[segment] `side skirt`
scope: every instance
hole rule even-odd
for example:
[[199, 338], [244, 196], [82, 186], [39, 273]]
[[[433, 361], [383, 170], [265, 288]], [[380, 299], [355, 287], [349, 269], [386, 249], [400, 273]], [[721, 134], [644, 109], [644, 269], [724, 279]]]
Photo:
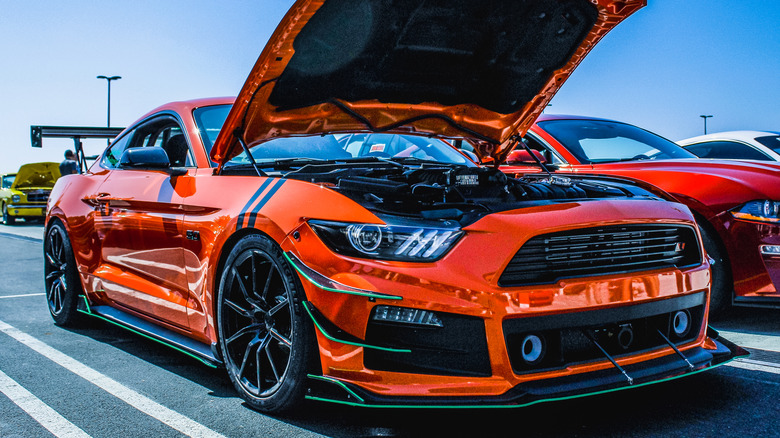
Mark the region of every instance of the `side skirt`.
[[746, 307], [755, 307], [780, 309], [780, 298], [776, 297], [734, 297], [733, 302], [733, 306]]
[[196, 359], [210, 367], [215, 368], [223, 366], [222, 362], [216, 355], [212, 346], [192, 339], [175, 332], [151, 323], [128, 313], [109, 306], [90, 306], [85, 295], [80, 295], [77, 308], [79, 312], [98, 318], [160, 343]]

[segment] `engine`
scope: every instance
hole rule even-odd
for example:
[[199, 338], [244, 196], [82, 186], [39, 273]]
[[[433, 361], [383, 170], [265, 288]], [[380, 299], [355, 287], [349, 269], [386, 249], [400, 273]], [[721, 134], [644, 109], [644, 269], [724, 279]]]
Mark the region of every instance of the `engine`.
[[472, 167], [449, 165], [420, 165], [412, 166], [389, 163], [375, 166], [310, 166], [303, 172], [293, 172], [286, 177], [326, 184], [374, 212], [434, 220], [455, 220], [464, 225], [472, 223], [486, 214], [520, 208], [543, 203], [611, 197], [654, 196], [635, 186], [628, 188], [614, 181], [604, 182], [546, 174], [534, 174], [515, 179], [492, 167]]

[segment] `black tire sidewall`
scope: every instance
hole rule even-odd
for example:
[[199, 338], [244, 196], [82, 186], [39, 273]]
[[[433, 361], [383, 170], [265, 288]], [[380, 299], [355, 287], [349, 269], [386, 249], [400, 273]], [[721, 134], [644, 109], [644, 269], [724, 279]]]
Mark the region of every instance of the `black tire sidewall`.
[[[80, 318], [77, 308], [77, 304], [78, 296], [82, 293], [81, 282], [76, 265], [75, 259], [67, 232], [61, 222], [56, 221], [48, 228], [43, 245], [44, 251], [44, 258], [49, 245], [49, 236], [57, 230], [62, 236], [64, 254], [68, 266], [65, 273], [67, 285], [63, 294], [63, 306], [59, 313], [54, 313], [49, 298], [48, 284], [44, 281], [46, 292], [47, 306], [55, 324], [63, 326], [71, 326], [76, 324]], [[44, 268], [44, 276], [47, 272]], [[47, 263], [45, 259], [43, 263]]]
[[[312, 326], [305, 317], [302, 302], [305, 298], [299, 279], [283, 256], [280, 248], [269, 238], [263, 235], [254, 234], [243, 237], [232, 249], [224, 265], [220, 278], [216, 304], [216, 322], [219, 340], [218, 345], [231, 381], [243, 399], [253, 408], [263, 412], [276, 413], [286, 412], [304, 400], [307, 375], [310, 369], [314, 353], [311, 347], [314, 337]], [[244, 252], [251, 250], [261, 250], [273, 258], [285, 283], [291, 292], [291, 316], [293, 327], [293, 335], [290, 361], [280, 387], [272, 394], [266, 397], [258, 397], [246, 390], [228, 364], [229, 359], [224, 343], [222, 305], [231, 268]]]
[[8, 213], [7, 206], [5, 203], [2, 208], [2, 215], [3, 223], [7, 225], [14, 225], [15, 223], [15, 217], [13, 217]]
[[732, 302], [732, 296], [734, 294], [730, 268], [728, 265], [729, 261], [717, 238], [714, 236], [714, 232], [709, 230], [708, 227], [699, 224], [699, 230], [701, 234], [705, 251], [714, 262], [711, 266], [711, 284], [710, 307], [710, 315], [717, 316], [723, 313], [729, 309]]

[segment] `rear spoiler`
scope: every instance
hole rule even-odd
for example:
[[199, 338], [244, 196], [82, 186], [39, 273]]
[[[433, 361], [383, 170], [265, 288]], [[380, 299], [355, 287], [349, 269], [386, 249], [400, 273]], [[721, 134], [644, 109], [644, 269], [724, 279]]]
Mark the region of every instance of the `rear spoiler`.
[[75, 147], [77, 160], [79, 164], [80, 172], [84, 173], [86, 166], [86, 158], [83, 151], [81, 139], [86, 138], [105, 138], [109, 140], [114, 138], [126, 128], [96, 127], [51, 126], [32, 125], [31, 128], [31, 141], [32, 147], [38, 148], [42, 148], [42, 139], [46, 137], [51, 138], [73, 138]]

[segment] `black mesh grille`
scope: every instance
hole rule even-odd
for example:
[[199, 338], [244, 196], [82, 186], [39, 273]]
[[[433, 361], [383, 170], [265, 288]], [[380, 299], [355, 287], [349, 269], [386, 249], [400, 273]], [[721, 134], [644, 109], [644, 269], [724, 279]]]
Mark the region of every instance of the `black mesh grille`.
[[681, 267], [699, 264], [701, 260], [696, 233], [692, 227], [668, 225], [639, 224], [633, 225], [608, 226], [568, 231], [537, 236], [531, 239], [516, 253], [499, 279], [499, 286], [517, 286], [535, 284], [552, 283], [562, 278], [600, 275], [668, 267]]
[[492, 372], [490, 362], [484, 321], [480, 318], [437, 312], [436, 314], [443, 323], [443, 327], [426, 327], [406, 325], [394, 323], [384, 323], [370, 320], [366, 332], [366, 342], [373, 345], [379, 345], [411, 350], [411, 352], [397, 352], [375, 349], [365, 349], [364, 358], [366, 367], [371, 369], [397, 372], [457, 376], [490, 376]]

